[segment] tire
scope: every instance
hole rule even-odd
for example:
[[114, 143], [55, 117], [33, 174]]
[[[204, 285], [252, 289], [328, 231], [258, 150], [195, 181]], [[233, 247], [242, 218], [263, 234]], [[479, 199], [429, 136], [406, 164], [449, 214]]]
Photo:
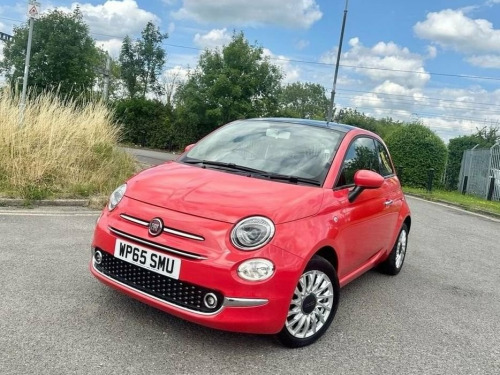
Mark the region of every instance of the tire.
[[397, 239], [389, 256], [379, 267], [382, 272], [391, 275], [397, 275], [401, 270], [403, 266], [405, 258], [407, 248], [408, 234], [409, 232], [406, 224], [403, 224]]
[[340, 289], [337, 275], [335, 269], [326, 259], [315, 255], [307, 265], [299, 280], [290, 304], [289, 311], [284, 326], [277, 336], [279, 341], [285, 346], [293, 348], [301, 347], [309, 345], [313, 343], [323, 335], [330, 325], [333, 320], [336, 313], [339, 301]]

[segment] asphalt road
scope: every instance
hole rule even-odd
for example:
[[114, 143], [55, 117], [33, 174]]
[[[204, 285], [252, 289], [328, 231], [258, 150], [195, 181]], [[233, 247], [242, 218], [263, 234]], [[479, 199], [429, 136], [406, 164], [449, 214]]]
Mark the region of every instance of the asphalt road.
[[162, 163], [166, 161], [175, 159], [180, 155], [170, 153], [155, 151], [147, 149], [135, 148], [131, 148], [123, 147], [124, 150], [133, 155], [134, 155], [137, 160], [142, 163], [149, 165], [157, 165]]
[[399, 276], [391, 277], [371, 271], [342, 289], [340, 305], [333, 324], [323, 338], [312, 346], [293, 350], [281, 347], [272, 337], [229, 333], [204, 328], [173, 317], [131, 299], [97, 282], [88, 272], [89, 248], [97, 212], [80, 209], [0, 209], [0, 374], [9, 374], [274, 374], [500, 374], [500, 221], [409, 198], [413, 214], [413, 223], [405, 266]]

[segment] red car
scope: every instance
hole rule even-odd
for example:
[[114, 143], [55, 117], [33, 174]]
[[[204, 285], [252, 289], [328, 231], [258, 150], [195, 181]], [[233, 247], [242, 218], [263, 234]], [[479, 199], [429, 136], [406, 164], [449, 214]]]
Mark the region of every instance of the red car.
[[327, 330], [336, 313], [341, 287], [376, 266], [388, 274], [397, 275], [403, 266], [411, 222], [410, 213], [388, 152], [382, 140], [376, 134], [351, 126], [317, 121], [293, 119], [252, 119], [233, 122], [220, 128], [186, 150], [178, 159], [143, 171], [114, 191], [96, 226], [92, 247], [91, 273], [100, 281], [136, 299], [174, 315], [205, 326], [231, 331], [277, 335], [284, 345], [295, 347], [311, 344]]

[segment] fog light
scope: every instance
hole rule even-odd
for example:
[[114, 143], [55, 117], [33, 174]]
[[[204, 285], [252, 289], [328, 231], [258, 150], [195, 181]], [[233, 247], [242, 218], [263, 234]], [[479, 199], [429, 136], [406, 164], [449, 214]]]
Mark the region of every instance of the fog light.
[[100, 263], [101, 265], [102, 259], [102, 255], [101, 251], [97, 250], [98, 251], [95, 251], [94, 255], [94, 259], [95, 263], [99, 265]]
[[250, 281], [261, 281], [265, 280], [269, 278], [273, 275], [274, 271], [274, 264], [270, 261], [266, 259], [251, 259], [246, 261], [239, 265], [237, 272], [239, 277], [245, 280]]
[[207, 293], [204, 297], [204, 303], [207, 308], [212, 309], [216, 307], [218, 300], [215, 294], [211, 293]]

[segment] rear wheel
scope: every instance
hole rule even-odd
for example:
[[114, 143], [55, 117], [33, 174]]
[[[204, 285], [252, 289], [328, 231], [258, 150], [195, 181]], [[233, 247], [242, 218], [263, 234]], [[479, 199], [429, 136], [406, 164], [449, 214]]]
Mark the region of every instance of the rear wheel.
[[401, 271], [404, 261], [406, 253], [408, 237], [408, 227], [404, 223], [394, 246], [389, 256], [380, 266], [381, 271], [387, 274], [392, 275], [397, 275]]
[[300, 278], [291, 301], [284, 327], [278, 335], [278, 338], [283, 345], [290, 347], [299, 347], [310, 345], [323, 335], [331, 323], [336, 313], [339, 301], [339, 294], [340, 290], [336, 272], [332, 265], [325, 259], [315, 255], [308, 264]]

